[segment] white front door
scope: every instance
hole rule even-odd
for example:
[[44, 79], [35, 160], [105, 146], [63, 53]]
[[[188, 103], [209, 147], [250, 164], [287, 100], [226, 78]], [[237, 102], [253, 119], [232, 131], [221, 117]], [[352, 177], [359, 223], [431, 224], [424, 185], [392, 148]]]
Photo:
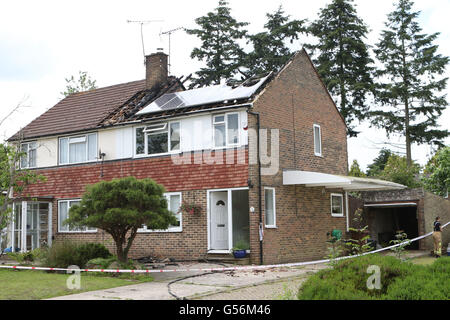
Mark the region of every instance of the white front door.
[[211, 217], [210, 221], [211, 239], [211, 249], [216, 250], [227, 250], [229, 245], [228, 242], [228, 192], [226, 191], [215, 191], [210, 193], [210, 213]]

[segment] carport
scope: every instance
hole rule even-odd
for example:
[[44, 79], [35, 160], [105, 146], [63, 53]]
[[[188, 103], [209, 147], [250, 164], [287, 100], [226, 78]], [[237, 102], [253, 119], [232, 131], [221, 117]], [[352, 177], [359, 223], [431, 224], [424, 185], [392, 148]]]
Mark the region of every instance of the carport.
[[[403, 232], [407, 234], [407, 238], [410, 239], [417, 237], [419, 235], [418, 224], [418, 202], [406, 201], [408, 202], [389, 202], [365, 203], [364, 206], [367, 216], [370, 234], [371, 238], [377, 241], [377, 243], [384, 247], [389, 245], [391, 240], [395, 240], [396, 239], [395, 235], [399, 232]], [[414, 242], [407, 248], [416, 250], [419, 249], [419, 242]]]

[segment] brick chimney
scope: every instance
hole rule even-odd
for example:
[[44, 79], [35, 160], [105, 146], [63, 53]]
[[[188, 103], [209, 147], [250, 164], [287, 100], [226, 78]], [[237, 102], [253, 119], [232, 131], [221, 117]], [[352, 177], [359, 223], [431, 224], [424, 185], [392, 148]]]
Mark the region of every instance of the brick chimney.
[[168, 55], [162, 52], [163, 51], [158, 51], [158, 52], [145, 56], [146, 74], [146, 88], [150, 89], [156, 85], [160, 85], [166, 82], [168, 77]]

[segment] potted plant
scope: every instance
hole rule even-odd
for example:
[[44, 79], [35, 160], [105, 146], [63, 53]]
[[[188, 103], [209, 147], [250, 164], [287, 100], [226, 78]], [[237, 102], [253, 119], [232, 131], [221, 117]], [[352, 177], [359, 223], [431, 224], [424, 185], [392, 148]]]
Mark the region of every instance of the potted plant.
[[246, 257], [246, 251], [249, 247], [249, 244], [243, 240], [239, 240], [232, 249], [233, 254], [235, 258], [242, 258]]
[[180, 206], [178, 212], [186, 213], [189, 214], [193, 215], [197, 215], [201, 213], [202, 207], [193, 203], [183, 202], [185, 201], [183, 201]]

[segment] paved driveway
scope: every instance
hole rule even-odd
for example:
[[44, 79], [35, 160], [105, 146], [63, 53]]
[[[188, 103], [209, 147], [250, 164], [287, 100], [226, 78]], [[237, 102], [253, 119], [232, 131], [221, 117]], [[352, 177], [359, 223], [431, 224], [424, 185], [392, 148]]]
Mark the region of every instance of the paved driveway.
[[[307, 267], [289, 268], [279, 268], [259, 270], [216, 272], [187, 272], [155, 273], [153, 282], [120, 287], [52, 298], [51, 300], [112, 300], [116, 299], [125, 300], [165, 300], [176, 299], [169, 291], [179, 298], [194, 299], [228, 299], [227, 297], [234, 299], [274, 299], [278, 295], [283, 294], [284, 285], [288, 285], [290, 290], [293, 285], [298, 285], [311, 273], [327, 267], [326, 265], [312, 265]], [[185, 263], [176, 268], [218, 268], [217, 264], [193, 263]], [[264, 285], [264, 290], [254, 289], [260, 285]], [[186, 277], [195, 275], [195, 277], [187, 278]], [[174, 280], [180, 280], [173, 283]]]

